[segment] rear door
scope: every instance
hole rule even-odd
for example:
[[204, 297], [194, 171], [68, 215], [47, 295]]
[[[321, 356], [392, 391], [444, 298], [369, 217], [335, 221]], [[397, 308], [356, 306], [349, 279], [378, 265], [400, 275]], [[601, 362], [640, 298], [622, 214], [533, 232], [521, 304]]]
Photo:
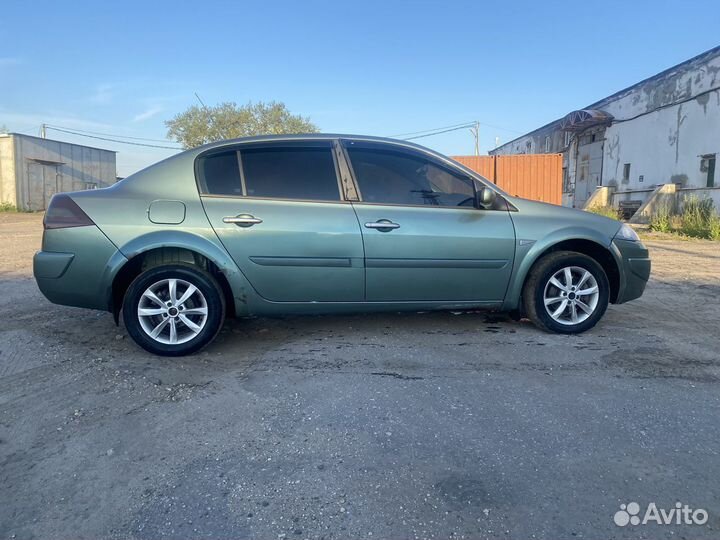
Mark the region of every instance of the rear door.
[[336, 155], [331, 141], [274, 142], [240, 145], [236, 148], [213, 151], [199, 157], [196, 169], [204, 207], [212, 225], [223, 244], [257, 292], [267, 300], [285, 302], [362, 301], [364, 294], [363, 244], [358, 222], [351, 204], [343, 200], [338, 180]]
[[359, 191], [360, 202], [354, 203], [364, 238], [366, 273], [366, 300], [371, 301], [473, 301], [493, 303], [503, 301], [512, 268], [515, 240], [514, 229], [507, 209], [487, 210], [474, 208], [475, 185], [474, 180], [421, 152], [401, 146], [373, 142], [345, 141], [345, 147]]

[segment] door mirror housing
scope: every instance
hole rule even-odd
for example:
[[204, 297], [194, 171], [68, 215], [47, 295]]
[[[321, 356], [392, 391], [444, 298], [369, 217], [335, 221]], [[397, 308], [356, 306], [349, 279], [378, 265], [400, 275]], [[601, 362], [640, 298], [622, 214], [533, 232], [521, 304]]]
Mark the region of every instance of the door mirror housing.
[[486, 186], [480, 186], [476, 192], [475, 197], [475, 204], [476, 208], [481, 209], [488, 209], [492, 207], [495, 202], [497, 195], [495, 191], [491, 189]]

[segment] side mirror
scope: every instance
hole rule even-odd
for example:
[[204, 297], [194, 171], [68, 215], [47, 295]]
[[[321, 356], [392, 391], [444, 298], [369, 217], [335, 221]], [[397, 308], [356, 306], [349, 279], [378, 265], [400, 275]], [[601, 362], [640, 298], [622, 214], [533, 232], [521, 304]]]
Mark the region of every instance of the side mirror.
[[478, 208], [482, 208], [486, 209], [492, 207], [497, 197], [497, 195], [495, 191], [485, 186], [481, 186], [476, 192], [475, 201], [475, 206]]

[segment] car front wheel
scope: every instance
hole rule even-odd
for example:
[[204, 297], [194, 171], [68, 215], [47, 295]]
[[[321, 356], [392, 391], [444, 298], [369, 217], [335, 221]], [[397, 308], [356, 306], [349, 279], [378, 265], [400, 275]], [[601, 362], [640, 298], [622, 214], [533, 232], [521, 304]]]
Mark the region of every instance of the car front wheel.
[[607, 309], [610, 293], [609, 282], [603, 267], [594, 259], [578, 252], [560, 251], [545, 256], [533, 267], [523, 290], [523, 299], [525, 311], [531, 321], [541, 328], [553, 332], [570, 334], [583, 332], [595, 326]]
[[130, 335], [136, 343], [149, 352], [164, 356], [180, 356], [194, 353], [208, 344], [215, 338], [223, 323], [225, 314], [224, 296], [217, 282], [210, 274], [199, 268], [188, 265], [170, 265], [152, 268], [139, 275], [128, 288], [123, 304], [123, 320]]

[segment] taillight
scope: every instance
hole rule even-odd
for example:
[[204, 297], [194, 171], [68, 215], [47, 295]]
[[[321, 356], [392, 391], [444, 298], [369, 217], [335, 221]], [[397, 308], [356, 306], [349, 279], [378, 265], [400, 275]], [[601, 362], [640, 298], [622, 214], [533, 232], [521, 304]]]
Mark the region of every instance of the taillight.
[[47, 209], [44, 217], [43, 224], [45, 229], [52, 229], [76, 227], [94, 225], [94, 223], [72, 199], [66, 194], [61, 193], [53, 196]]

